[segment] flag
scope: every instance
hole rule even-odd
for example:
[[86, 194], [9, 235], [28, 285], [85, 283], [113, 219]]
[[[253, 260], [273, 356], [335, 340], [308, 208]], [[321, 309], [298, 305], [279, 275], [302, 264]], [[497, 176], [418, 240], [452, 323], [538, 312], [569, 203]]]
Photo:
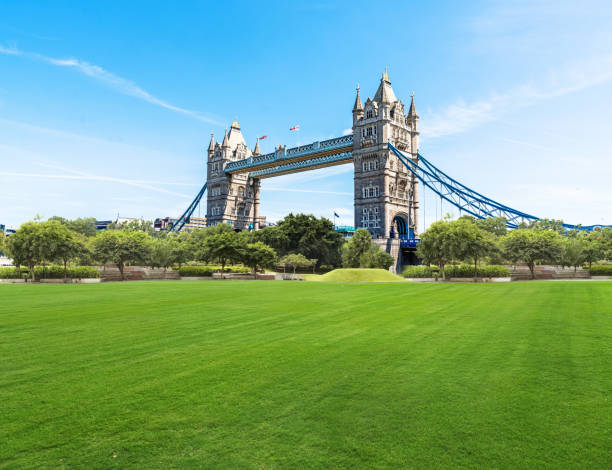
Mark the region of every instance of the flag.
[[288, 130], [293, 131], [298, 131], [300, 127], [301, 126], [297, 125], [292, 127]]
[[335, 217], [340, 217], [335, 211], [334, 214]]
[[259, 140], [262, 140], [267, 138], [267, 135], [266, 135], [259, 137]]

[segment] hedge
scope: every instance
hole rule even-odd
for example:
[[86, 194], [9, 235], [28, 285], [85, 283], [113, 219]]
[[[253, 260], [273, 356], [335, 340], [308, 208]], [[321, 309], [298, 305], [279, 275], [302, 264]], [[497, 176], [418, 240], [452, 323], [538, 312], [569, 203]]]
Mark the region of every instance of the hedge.
[[[181, 277], [209, 277], [213, 275], [213, 273], [221, 271], [221, 266], [183, 266], [178, 270]], [[228, 266], [225, 268], [225, 272], [236, 273], [248, 273], [251, 271], [248, 267], [238, 266]]]
[[591, 276], [612, 276], [612, 265], [593, 265], [589, 270]]
[[[474, 277], [474, 265], [449, 265], [445, 267], [445, 274], [446, 278], [470, 278]], [[402, 273], [404, 277], [411, 278], [426, 278], [435, 277], [434, 269], [436, 271], [439, 269], [426, 266], [406, 266]], [[510, 276], [508, 268], [504, 266], [493, 265], [479, 267], [477, 277], [491, 278], [492, 277], [508, 277]], [[437, 275], [441, 276], [441, 272]]]
[[[64, 278], [64, 270], [63, 266], [40, 266], [35, 268], [34, 273], [36, 279], [60, 279]], [[78, 266], [67, 269], [67, 278], [99, 278], [99, 272], [96, 268], [88, 266]]]
[[23, 268], [19, 269], [15, 267], [0, 267], [0, 279], [18, 279], [25, 278], [29, 272], [27, 268]]

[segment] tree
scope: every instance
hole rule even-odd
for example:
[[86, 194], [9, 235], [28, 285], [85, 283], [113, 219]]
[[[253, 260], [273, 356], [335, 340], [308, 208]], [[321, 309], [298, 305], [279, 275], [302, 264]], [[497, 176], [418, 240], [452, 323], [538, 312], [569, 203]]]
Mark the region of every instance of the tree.
[[110, 224], [109, 227], [110, 230], [117, 230], [138, 231], [153, 235], [155, 232], [153, 225], [153, 221], [141, 219], [134, 219], [125, 222], [119, 223], [115, 222]]
[[96, 225], [96, 218], [78, 218], [73, 220], [69, 220], [58, 216], [54, 216], [48, 219], [50, 221], [56, 221], [64, 225], [69, 229], [86, 237], [90, 237], [95, 236], [97, 232]]
[[469, 259], [473, 261], [474, 267], [474, 277], [478, 276], [478, 264], [481, 259], [493, 251], [494, 242], [492, 233], [486, 232], [478, 227], [478, 226], [473, 220], [465, 219], [460, 219], [450, 223], [450, 233], [452, 237], [451, 248], [454, 259]]
[[170, 267], [173, 264], [171, 240], [167, 238], [159, 238], [151, 241], [150, 244], [149, 265], [154, 268], [157, 267], [163, 267], [165, 271], [169, 265]]
[[576, 272], [578, 267], [585, 261], [584, 246], [584, 239], [580, 236], [576, 236], [572, 237], [563, 238], [561, 260], [563, 266], [574, 267], [574, 272]]
[[0, 254], [4, 254], [6, 250], [6, 236], [4, 230], [0, 230]]
[[387, 270], [392, 266], [395, 261], [394, 257], [385, 251], [380, 248], [379, 246], [372, 243], [367, 260], [367, 265], [363, 267], [384, 269]]
[[291, 213], [278, 222], [276, 226], [263, 229], [252, 233], [253, 240], [264, 242], [273, 248], [282, 256], [292, 253], [300, 253], [311, 259], [318, 259], [317, 264], [339, 265], [341, 261], [340, 255], [343, 242], [343, 236], [334, 230], [333, 222], [325, 218], [317, 218], [313, 215], [299, 214], [295, 215]]
[[67, 280], [67, 268], [69, 261], [83, 254], [86, 250], [85, 244], [79, 236], [65, 225], [56, 220], [51, 220], [39, 224], [42, 231], [40, 242], [40, 249], [42, 253], [42, 258], [51, 261], [58, 261], [62, 262], [64, 269], [64, 280]]
[[530, 229], [515, 229], [506, 235], [503, 242], [507, 258], [514, 262], [525, 262], [528, 266], [530, 270], [532, 279], [535, 279], [535, 264], [548, 262], [553, 263], [557, 262], [561, 256], [562, 248], [561, 237], [557, 232], [548, 230]]
[[237, 233], [232, 231], [227, 232], [217, 233], [207, 236], [204, 240], [204, 245], [199, 254], [200, 258], [207, 261], [214, 260], [219, 260], [223, 272], [228, 261], [233, 262], [242, 260], [241, 259], [242, 254], [240, 250], [241, 246], [239, 237]]
[[108, 230], [98, 234], [92, 241], [93, 251], [96, 258], [103, 262], [111, 262], [115, 264], [120, 271], [122, 280], [124, 280], [124, 268], [126, 263], [144, 262], [149, 257], [150, 249], [150, 237], [145, 233], [136, 231]]
[[295, 254], [290, 254], [283, 257], [280, 262], [284, 267], [288, 267], [293, 270], [293, 274], [295, 275], [296, 269], [300, 268], [304, 268], [308, 267], [312, 265], [312, 260], [310, 260], [303, 255], [298, 253], [293, 253]]
[[251, 267], [254, 275], [257, 276], [257, 270], [260, 268], [271, 268], [275, 265], [277, 258], [275, 250], [261, 242], [248, 243], [244, 249], [242, 249], [241, 260], [245, 265]]
[[185, 263], [195, 258], [195, 252], [189, 242], [189, 239], [182, 233], [177, 236], [172, 236], [168, 237], [170, 245], [171, 251], [171, 258], [173, 263], [177, 263], [179, 268]]
[[485, 231], [499, 237], [505, 235], [507, 232], [507, 225], [506, 227], [507, 219], [504, 217], [490, 217], [483, 219], [476, 219], [469, 217], [472, 220], [474, 220], [477, 227]]
[[354, 234], [345, 244], [342, 251], [342, 265], [346, 268], [357, 268], [362, 267], [362, 258], [365, 254], [370, 252], [372, 241], [372, 237], [370, 233], [367, 229], [357, 229]]
[[445, 279], [445, 265], [453, 259], [453, 255], [457, 251], [453, 244], [450, 224], [445, 221], [436, 221], [430, 225], [426, 232], [421, 235], [421, 239], [417, 251], [417, 255], [427, 264], [435, 263], [440, 269], [442, 274], [442, 278]]
[[25, 264], [29, 268], [31, 279], [34, 280], [34, 268], [44, 259], [41, 247], [43, 229], [40, 223], [31, 221], [23, 224], [20, 227], [14, 234], [9, 237], [7, 244], [7, 252], [17, 267]]

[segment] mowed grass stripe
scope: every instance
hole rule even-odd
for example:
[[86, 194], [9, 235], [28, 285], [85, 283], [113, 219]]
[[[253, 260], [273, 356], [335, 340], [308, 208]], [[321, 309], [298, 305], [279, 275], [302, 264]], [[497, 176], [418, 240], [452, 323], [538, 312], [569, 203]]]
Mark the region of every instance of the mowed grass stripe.
[[0, 286], [0, 354], [0, 398], [5, 405], [0, 420], [0, 464], [9, 468], [85, 467], [90, 468], [340, 468], [439, 467], [506, 468], [562, 467], [589, 468], [611, 466], [611, 379], [612, 290], [609, 283], [517, 283], [502, 285], [340, 284], [336, 283], [211, 282], [155, 282], [70, 286]]

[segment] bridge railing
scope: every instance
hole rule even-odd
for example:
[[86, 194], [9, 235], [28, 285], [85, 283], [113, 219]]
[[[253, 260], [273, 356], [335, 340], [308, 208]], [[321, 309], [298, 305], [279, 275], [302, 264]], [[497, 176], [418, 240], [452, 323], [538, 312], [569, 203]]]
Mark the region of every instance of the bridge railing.
[[287, 149], [284, 153], [284, 157], [278, 157], [276, 152], [270, 153], [264, 155], [248, 157], [248, 158], [228, 163], [225, 168], [225, 173], [230, 173], [239, 170], [251, 168], [277, 161], [280, 163], [290, 159], [305, 156], [312, 155], [316, 157], [317, 153], [334, 151], [336, 149], [341, 149], [353, 145], [353, 135], [347, 135], [322, 141], [316, 141], [309, 144]]

